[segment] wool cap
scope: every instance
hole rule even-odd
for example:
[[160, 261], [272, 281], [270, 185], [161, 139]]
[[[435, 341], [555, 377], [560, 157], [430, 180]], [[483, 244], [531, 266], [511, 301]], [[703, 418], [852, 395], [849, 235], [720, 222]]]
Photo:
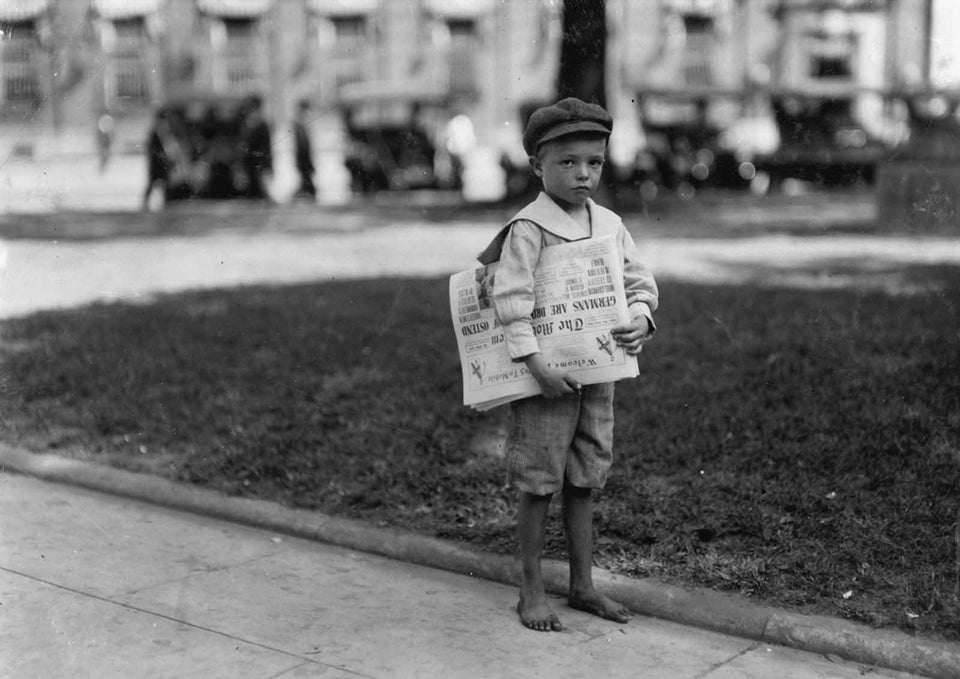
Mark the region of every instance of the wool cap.
[[523, 135], [523, 146], [528, 155], [535, 155], [540, 145], [556, 138], [579, 132], [588, 132], [608, 135], [612, 132], [613, 120], [609, 113], [599, 105], [587, 103], [577, 98], [571, 97], [560, 100], [554, 104], [535, 110], [530, 117]]

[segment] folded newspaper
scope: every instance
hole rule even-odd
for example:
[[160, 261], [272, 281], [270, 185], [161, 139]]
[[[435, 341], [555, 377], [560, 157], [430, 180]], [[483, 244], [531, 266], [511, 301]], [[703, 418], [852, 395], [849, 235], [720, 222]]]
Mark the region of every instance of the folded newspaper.
[[[610, 382], [638, 376], [638, 360], [619, 347], [609, 331], [629, 321], [622, 271], [622, 261], [612, 237], [571, 242], [544, 248], [535, 275], [535, 304], [531, 317], [541, 352], [549, 365], [572, 374], [583, 384]], [[497, 262], [454, 274], [450, 279], [450, 302], [462, 370], [464, 404], [481, 411], [540, 393], [539, 385], [523, 363], [511, 361], [491, 296]]]

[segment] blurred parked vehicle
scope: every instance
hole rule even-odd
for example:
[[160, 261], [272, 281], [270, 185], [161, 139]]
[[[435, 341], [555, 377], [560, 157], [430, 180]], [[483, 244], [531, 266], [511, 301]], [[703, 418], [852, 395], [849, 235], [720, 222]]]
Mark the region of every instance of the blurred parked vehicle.
[[727, 188], [742, 189], [747, 187], [752, 177], [743, 175], [739, 170], [740, 163], [733, 149], [725, 147], [721, 142], [722, 130], [705, 125], [701, 126], [681, 123], [676, 125], [646, 126], [647, 148], [638, 160], [638, 171], [644, 172], [660, 185], [670, 190], [675, 190], [686, 184], [697, 189], [706, 188]]
[[255, 189], [252, 179], [245, 122], [255, 97], [195, 95], [169, 101], [156, 111], [153, 130], [163, 130], [162, 137], [151, 151], [151, 165], [167, 168], [166, 176], [161, 178], [165, 184], [164, 197], [167, 202], [195, 198], [225, 199], [251, 196]]
[[438, 188], [433, 163], [435, 148], [423, 131], [407, 124], [381, 124], [366, 126], [347, 124], [350, 141], [350, 147], [345, 161], [352, 178], [352, 189], [357, 192], [370, 193], [385, 190]]
[[419, 190], [423, 189], [460, 190], [462, 183], [462, 161], [446, 138], [457, 117], [443, 102], [414, 92], [407, 94], [392, 92], [360, 92], [343, 97], [341, 113], [348, 140], [345, 162], [351, 175], [353, 192], [369, 193], [388, 190]]
[[646, 139], [645, 156], [638, 164], [659, 186], [685, 194], [690, 190], [713, 189], [744, 190], [753, 186], [758, 174], [755, 158], [778, 148], [780, 138], [768, 100], [761, 92], [718, 91], [689, 98], [674, 94], [668, 101], [654, 96], [644, 103], [643, 127]]
[[870, 184], [874, 182], [878, 163], [890, 150], [888, 143], [873, 134], [852, 114], [852, 100], [796, 95], [786, 95], [772, 98], [772, 106], [781, 141], [776, 151], [758, 156], [755, 161], [758, 170], [769, 174], [772, 187], [776, 187], [785, 179], [791, 178], [809, 182], [821, 186], [842, 186], [860, 183]]

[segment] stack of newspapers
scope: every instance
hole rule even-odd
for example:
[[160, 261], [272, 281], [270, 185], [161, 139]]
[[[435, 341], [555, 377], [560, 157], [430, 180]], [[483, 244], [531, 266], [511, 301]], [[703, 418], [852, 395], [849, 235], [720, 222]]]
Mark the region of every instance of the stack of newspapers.
[[[619, 347], [609, 331], [629, 321], [622, 271], [622, 261], [612, 237], [569, 242], [543, 249], [535, 275], [535, 305], [531, 315], [533, 328], [542, 354], [552, 367], [568, 372], [584, 385], [637, 377], [638, 360]], [[497, 267], [495, 263], [454, 274], [450, 279], [450, 304], [462, 370], [464, 404], [481, 411], [541, 393], [539, 386], [524, 364], [511, 359], [493, 305], [491, 295]]]

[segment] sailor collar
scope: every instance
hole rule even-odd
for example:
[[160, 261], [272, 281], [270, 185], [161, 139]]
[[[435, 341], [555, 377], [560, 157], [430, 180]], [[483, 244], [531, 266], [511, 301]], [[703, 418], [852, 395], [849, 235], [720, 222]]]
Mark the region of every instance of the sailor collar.
[[572, 241], [616, 235], [619, 231], [621, 220], [615, 213], [597, 204], [589, 197], [586, 204], [591, 220], [591, 233], [585, 233], [582, 227], [576, 222], [551, 198], [546, 193], [541, 191], [536, 199], [513, 216], [482, 253], [477, 257], [481, 264], [488, 264], [499, 260], [503, 243], [513, 224], [519, 221], [530, 221], [545, 231], [567, 241]]

